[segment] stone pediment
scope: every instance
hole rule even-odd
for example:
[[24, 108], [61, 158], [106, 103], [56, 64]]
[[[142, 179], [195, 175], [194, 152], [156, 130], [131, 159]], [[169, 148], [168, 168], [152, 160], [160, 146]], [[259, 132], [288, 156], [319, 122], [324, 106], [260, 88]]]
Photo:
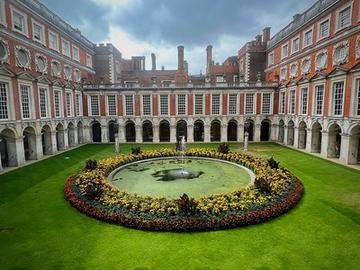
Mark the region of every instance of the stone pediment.
[[53, 82], [53, 86], [60, 87], [62, 88], [63, 87], [63, 83], [59, 80], [58, 79], [54, 81]]
[[21, 72], [16, 75], [18, 79], [31, 81], [35, 81], [37, 79], [34, 76], [29, 73], [25, 71], [23, 71]]
[[0, 68], [0, 75], [6, 76], [9, 77], [14, 77], [15, 75], [15, 73], [9, 68], [5, 65], [1, 65]]
[[348, 69], [342, 68], [344, 67], [336, 66], [328, 75], [328, 77], [333, 77], [345, 75], [348, 73]]
[[48, 76], [42, 75], [41, 75], [36, 78], [36, 79], [38, 83], [49, 84], [53, 83], [46, 77]]
[[310, 81], [314, 81], [325, 80], [327, 76], [324, 72], [318, 71], [320, 72], [318, 72], [313, 76], [310, 78]]

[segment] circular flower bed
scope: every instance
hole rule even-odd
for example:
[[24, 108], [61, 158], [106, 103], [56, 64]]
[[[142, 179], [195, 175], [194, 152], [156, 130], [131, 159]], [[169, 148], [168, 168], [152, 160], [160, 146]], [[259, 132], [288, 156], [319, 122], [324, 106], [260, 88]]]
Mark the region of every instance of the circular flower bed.
[[225, 194], [216, 194], [195, 199], [189, 197], [185, 194], [178, 199], [170, 199], [162, 197], [157, 198], [127, 193], [109, 184], [107, 178], [110, 173], [118, 167], [131, 162], [151, 158], [175, 156], [179, 154], [175, 151], [168, 149], [145, 152], [136, 155], [120, 155], [100, 161], [88, 161], [85, 168], [76, 175], [68, 178], [65, 187], [65, 198], [76, 208], [87, 215], [109, 223], [113, 223], [144, 230], [169, 231], [193, 231], [225, 229], [259, 223], [269, 220], [286, 212], [296, 205], [303, 193], [303, 184], [285, 168], [277, 168], [276, 164], [263, 159], [240, 153], [233, 153], [223, 154], [214, 150], [200, 149], [191, 149], [186, 151], [186, 156], [210, 157], [230, 161], [246, 167], [253, 171], [256, 177], [253, 185]]

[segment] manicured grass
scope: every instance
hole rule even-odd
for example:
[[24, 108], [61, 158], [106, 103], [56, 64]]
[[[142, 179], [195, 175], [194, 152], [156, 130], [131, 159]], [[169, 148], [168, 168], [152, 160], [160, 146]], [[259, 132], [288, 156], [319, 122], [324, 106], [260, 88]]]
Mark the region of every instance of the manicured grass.
[[[145, 232], [103, 223], [80, 214], [63, 199], [63, 188], [66, 178], [81, 167], [88, 158], [103, 158], [112, 154], [113, 147], [109, 145], [88, 145], [80, 148], [0, 176], [0, 269], [248, 269], [358, 269], [360, 264], [360, 172], [324, 160], [273, 144], [253, 144], [250, 149], [254, 154], [266, 156], [272, 155], [301, 179], [305, 186], [305, 194], [299, 205], [289, 213], [270, 222], [259, 225], [223, 231], [199, 233], [163, 233]], [[158, 148], [159, 145], [142, 145], [142, 149]], [[122, 151], [129, 152], [130, 145], [122, 146]], [[231, 148], [238, 151], [241, 146], [234, 144]], [[216, 146], [203, 144], [203, 147]]]

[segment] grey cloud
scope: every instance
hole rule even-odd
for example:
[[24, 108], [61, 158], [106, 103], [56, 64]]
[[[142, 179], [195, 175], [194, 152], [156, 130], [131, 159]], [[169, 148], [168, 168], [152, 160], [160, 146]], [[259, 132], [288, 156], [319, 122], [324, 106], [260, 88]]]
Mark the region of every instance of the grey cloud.
[[108, 35], [110, 27], [109, 14], [111, 11], [110, 7], [96, 5], [94, 2], [87, 0], [41, 0], [47, 7], [73, 26], [79, 28], [85, 36], [93, 42], [97, 42], [106, 39]]

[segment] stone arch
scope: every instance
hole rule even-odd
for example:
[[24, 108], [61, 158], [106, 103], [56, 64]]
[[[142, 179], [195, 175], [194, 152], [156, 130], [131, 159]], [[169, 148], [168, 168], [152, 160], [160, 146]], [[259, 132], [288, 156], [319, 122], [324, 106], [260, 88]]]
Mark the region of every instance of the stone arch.
[[311, 131], [311, 152], [315, 153], [319, 153], [321, 152], [322, 136], [322, 127], [320, 123], [318, 122], [314, 122], [316, 123], [313, 123]]
[[170, 142], [170, 123], [166, 120], [162, 120], [159, 125], [159, 136], [160, 142]]
[[260, 133], [260, 141], [268, 141], [270, 140], [271, 130], [271, 121], [269, 119], [265, 119], [261, 122]]
[[336, 123], [332, 123], [329, 125], [328, 132], [328, 141], [327, 156], [330, 158], [340, 158], [341, 149], [342, 139], [341, 140], [342, 128]]
[[63, 124], [59, 123], [56, 127], [56, 141], [57, 149], [60, 150], [64, 150], [65, 148], [65, 133]]
[[102, 137], [101, 124], [97, 121], [93, 121], [91, 124], [91, 134], [92, 142], [99, 143], [102, 141]]
[[194, 141], [197, 142], [203, 142], [204, 140], [204, 122], [201, 120], [199, 119], [194, 122]]
[[36, 132], [34, 128], [30, 126], [29, 126], [25, 128], [23, 132], [23, 140], [24, 154], [25, 160], [36, 160], [37, 158], [37, 149]]
[[143, 142], [153, 142], [153, 126], [151, 121], [147, 120], [145, 120], [142, 124], [142, 133], [143, 139], [142, 137]]
[[290, 145], [294, 145], [294, 131], [295, 125], [293, 121], [294, 120], [290, 120], [288, 123], [287, 138], [287, 144]]
[[176, 137], [177, 141], [180, 141], [181, 137], [184, 136], [185, 136], [185, 140], [187, 140], [187, 122], [184, 120], [179, 120], [176, 125]]
[[283, 143], [284, 143], [285, 129], [285, 124], [283, 120], [281, 119], [279, 122], [278, 140], [278, 142]]
[[227, 140], [230, 141], [236, 141], [238, 140], [238, 136], [237, 131], [238, 124], [236, 120], [233, 119], [228, 122], [227, 131]]
[[72, 147], [76, 145], [75, 128], [75, 126], [71, 121], [68, 125], [67, 130], [68, 128], [68, 143], [70, 147]]
[[118, 133], [118, 124], [113, 120], [111, 121], [109, 121], [108, 126], [109, 138], [109, 142], [115, 142], [116, 133], [117, 135]]
[[1, 161], [2, 167], [8, 167], [17, 166], [18, 164], [16, 144], [16, 134], [12, 129], [8, 128], [5, 129], [0, 132], [0, 145]]
[[80, 120], [77, 125], [78, 141], [79, 144], [84, 143], [84, 136], [83, 138], [84, 134], [83, 136], [84, 127], [82, 122]]
[[253, 141], [254, 139], [254, 130], [255, 124], [253, 120], [251, 119], [246, 119], [244, 126], [244, 135], [246, 131], [247, 133], [248, 131], [248, 141]]
[[52, 154], [52, 142], [51, 129], [49, 125], [44, 125], [41, 130], [42, 142], [42, 147], [43, 155], [48, 155]]
[[221, 122], [218, 120], [214, 120], [211, 122], [210, 131], [210, 138], [212, 142], [215, 141], [217, 142], [221, 140]]
[[351, 128], [349, 134], [350, 135], [349, 142], [348, 164], [359, 164], [360, 162], [360, 124], [357, 124]]
[[298, 131], [298, 148], [300, 149], [304, 149], [306, 148], [307, 140], [307, 126], [305, 122], [303, 121], [302, 120], [299, 124]]
[[136, 142], [136, 132], [135, 123], [133, 121], [129, 120], [125, 123], [125, 136], [126, 142]]

